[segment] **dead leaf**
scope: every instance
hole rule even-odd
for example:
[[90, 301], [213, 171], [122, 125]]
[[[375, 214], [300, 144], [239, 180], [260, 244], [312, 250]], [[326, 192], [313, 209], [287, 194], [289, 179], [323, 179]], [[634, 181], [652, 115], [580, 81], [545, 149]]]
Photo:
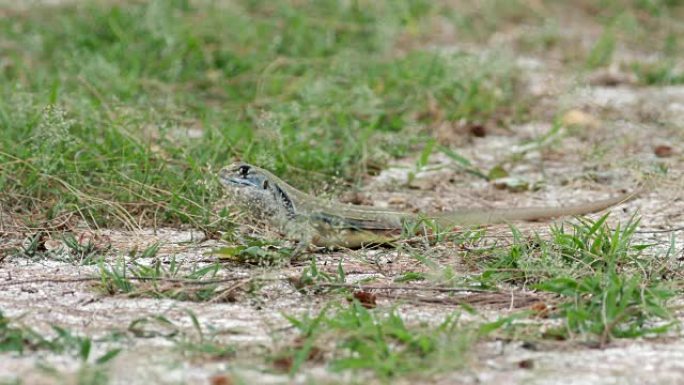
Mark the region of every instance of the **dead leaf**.
[[482, 124], [476, 123], [472, 123], [469, 128], [469, 132], [472, 136], [480, 138], [485, 137], [487, 134], [487, 127]]
[[375, 294], [367, 291], [356, 291], [353, 293], [353, 297], [360, 302], [362, 306], [369, 309], [377, 307], [376, 301], [377, 299]]
[[[292, 368], [294, 361], [295, 351], [302, 349], [305, 345], [306, 339], [300, 336], [293, 341], [291, 348], [286, 350], [278, 357], [271, 362], [275, 369], [284, 372], [289, 372]], [[312, 346], [309, 351], [307, 357], [307, 361], [322, 363], [324, 356], [324, 351], [315, 346]]]
[[294, 357], [291, 355], [286, 355], [275, 359], [272, 363], [275, 369], [279, 371], [285, 372], [289, 372], [291, 369], [293, 365], [294, 361]]
[[667, 145], [659, 145], [654, 148], [654, 152], [657, 157], [662, 158], [669, 157], [673, 155], [674, 151], [672, 147]]
[[541, 318], [548, 318], [550, 311], [550, 307], [545, 303], [540, 301], [533, 304], [530, 308], [530, 310], [534, 313], [536, 317]]
[[534, 368], [534, 361], [531, 359], [526, 359], [518, 362], [518, 367], [522, 369], [530, 369]]
[[215, 375], [209, 378], [210, 385], [232, 385], [235, 383], [234, 382], [231, 377], [227, 377], [229, 376], [222, 374], [218, 374], [220, 375]]

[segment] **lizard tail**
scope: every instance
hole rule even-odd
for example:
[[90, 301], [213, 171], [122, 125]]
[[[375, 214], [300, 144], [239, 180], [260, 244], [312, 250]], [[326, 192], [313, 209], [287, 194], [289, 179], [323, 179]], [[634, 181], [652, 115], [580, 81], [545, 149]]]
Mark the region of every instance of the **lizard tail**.
[[630, 200], [637, 196], [640, 191], [602, 200], [570, 206], [548, 207], [529, 207], [505, 209], [493, 209], [489, 210], [473, 209], [459, 210], [438, 215], [433, 219], [442, 227], [448, 227], [469, 225], [471, 226], [504, 223], [512, 221], [529, 221], [547, 219], [566, 216], [574, 216], [587, 214], [601, 211], [607, 208]]

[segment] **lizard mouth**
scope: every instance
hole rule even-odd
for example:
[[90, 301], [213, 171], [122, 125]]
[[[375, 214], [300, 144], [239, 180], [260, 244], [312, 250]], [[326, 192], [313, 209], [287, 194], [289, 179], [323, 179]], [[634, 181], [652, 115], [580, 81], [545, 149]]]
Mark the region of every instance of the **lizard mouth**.
[[238, 187], [259, 187], [255, 183], [249, 180], [239, 178], [231, 177], [225, 177], [221, 176], [220, 179], [222, 183], [223, 184], [227, 186]]
[[231, 176], [231, 170], [224, 169], [219, 172], [219, 178], [222, 184], [227, 186], [242, 187], [248, 186], [253, 187], [258, 187], [258, 185], [252, 181], [248, 179]]
[[230, 179], [224, 180], [224, 181], [231, 185], [241, 187], [243, 186], [258, 187], [254, 182], [248, 180], [236, 178], [228, 178]]

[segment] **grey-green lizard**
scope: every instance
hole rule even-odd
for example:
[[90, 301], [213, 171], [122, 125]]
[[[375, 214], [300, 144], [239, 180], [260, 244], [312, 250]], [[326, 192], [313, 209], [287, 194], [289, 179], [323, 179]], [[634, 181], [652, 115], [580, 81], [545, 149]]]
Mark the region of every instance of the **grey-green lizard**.
[[266, 170], [244, 163], [235, 163], [222, 169], [219, 174], [220, 181], [230, 192], [234, 200], [258, 217], [268, 220], [286, 234], [299, 240], [297, 253], [302, 251], [311, 244], [328, 247], [335, 246], [352, 248], [361, 247], [365, 245], [386, 243], [398, 238], [407, 223], [415, 223], [422, 219], [433, 220], [441, 229], [448, 229], [460, 226], [475, 226], [516, 221], [526, 221], [587, 214], [600, 211], [634, 197], [635, 193], [621, 195], [611, 198], [565, 207], [537, 207], [494, 209], [467, 209], [424, 215], [373, 207], [330, 202], [310, 195], [296, 189]]

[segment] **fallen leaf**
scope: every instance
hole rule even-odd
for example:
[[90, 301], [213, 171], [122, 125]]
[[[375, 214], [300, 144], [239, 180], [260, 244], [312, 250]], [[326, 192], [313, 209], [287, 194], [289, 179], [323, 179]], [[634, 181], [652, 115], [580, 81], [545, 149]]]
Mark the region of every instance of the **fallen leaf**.
[[672, 147], [667, 145], [659, 145], [654, 148], [654, 152], [657, 157], [662, 158], [668, 157], [672, 156], [674, 152]]
[[287, 355], [275, 359], [272, 363], [275, 369], [276, 369], [283, 372], [289, 372], [292, 368], [294, 361], [294, 359], [292, 355]]
[[526, 359], [518, 362], [518, 367], [522, 369], [532, 369], [534, 366], [534, 361], [531, 359]]
[[376, 294], [366, 291], [356, 291], [353, 293], [353, 297], [360, 302], [363, 307], [368, 308], [374, 308], [377, 306], [376, 301]]
[[530, 308], [530, 310], [534, 313], [536, 317], [541, 318], [548, 318], [550, 312], [550, 308], [545, 303], [540, 301], [533, 304]]
[[470, 124], [469, 131], [472, 136], [481, 138], [486, 136], [487, 135], [487, 131], [486, 127], [482, 124], [476, 123]]
[[234, 384], [234, 382], [231, 377], [227, 377], [229, 376], [222, 374], [218, 374], [220, 375], [215, 375], [209, 378], [210, 385], [230, 385]]

